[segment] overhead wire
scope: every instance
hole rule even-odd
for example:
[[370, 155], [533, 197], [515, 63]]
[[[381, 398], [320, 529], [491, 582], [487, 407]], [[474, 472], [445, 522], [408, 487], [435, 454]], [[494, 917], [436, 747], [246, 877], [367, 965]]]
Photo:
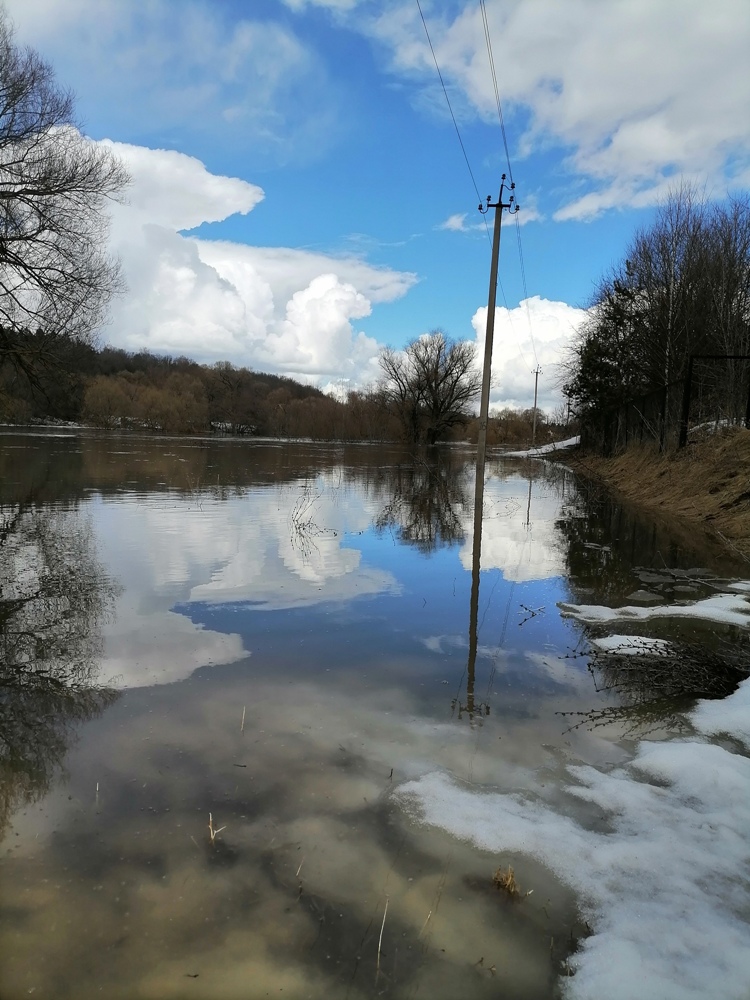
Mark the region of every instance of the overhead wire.
[[485, 0], [480, 0], [480, 6], [491, 74], [493, 83], [496, 103], [508, 168], [508, 175], [512, 185], [513, 178], [506, 133], [502, 111], [492, 49], [490, 33], [485, 4]]
[[[420, 16], [433, 60], [464, 159], [478, 200], [481, 206], [482, 200], [475, 177], [450, 99], [446, 85], [440, 68], [420, 1], [416, 0]], [[512, 170], [495, 69], [485, 5], [484, 0], [480, 0], [486, 40], [496, 102], [501, 128], [509, 176], [512, 184]], [[498, 277], [498, 283], [505, 306], [512, 335], [515, 341], [524, 364], [530, 367], [521, 347], [512, 322], [510, 310], [501, 280]], [[526, 283], [517, 216], [516, 221], [521, 269], [524, 290], [526, 290]], [[528, 295], [525, 294], [532, 347], [536, 360], [536, 353], [528, 307]], [[492, 241], [485, 212], [483, 220], [490, 245]]]
[[[433, 59], [456, 133], [479, 203], [481, 204], [482, 200], [468, 156], [460, 132], [458, 125], [450, 100], [446, 86], [440, 69], [421, 6], [420, 0], [416, 0], [417, 5]], [[485, 218], [485, 225], [489, 238], [489, 231]]]
[[[491, 35], [487, 14], [485, 0], [479, 0], [480, 9], [496, 103], [508, 170], [508, 177], [513, 185], [513, 176], [508, 144], [498, 85], [492, 48]], [[528, 296], [520, 227], [520, 223], [516, 213], [515, 220], [519, 260], [530, 339], [536, 365], [539, 366], [533, 333]]]

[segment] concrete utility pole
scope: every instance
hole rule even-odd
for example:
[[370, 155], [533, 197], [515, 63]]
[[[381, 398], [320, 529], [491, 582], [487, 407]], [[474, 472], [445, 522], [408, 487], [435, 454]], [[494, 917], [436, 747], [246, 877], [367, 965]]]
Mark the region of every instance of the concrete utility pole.
[[537, 403], [538, 377], [542, 372], [541, 368], [537, 363], [537, 367], [531, 373], [535, 375], [535, 386], [533, 411], [532, 434], [532, 447], [535, 447], [536, 428], [537, 420]]
[[[489, 195], [484, 208], [480, 202], [479, 211], [485, 214], [493, 207], [495, 211], [486, 329], [482, 387], [480, 403], [479, 428], [477, 450], [473, 546], [472, 557], [472, 583], [470, 603], [469, 653], [467, 669], [467, 711], [471, 720], [475, 711], [474, 694], [475, 666], [477, 649], [479, 582], [486, 446], [493, 343], [501, 226], [503, 209], [515, 214], [518, 210], [514, 194], [510, 195], [507, 202], [503, 202], [506, 177], [503, 173], [498, 202], [493, 204]], [[516, 186], [511, 182], [510, 191]], [[459, 705], [459, 713], [463, 707]]]
[[[489, 195], [484, 208], [480, 202], [478, 210], [485, 215], [491, 208], [495, 210], [489, 289], [482, 385], [480, 404], [477, 461], [477, 469], [484, 471], [490, 388], [496, 300], [502, 212], [506, 208], [513, 215], [520, 209], [515, 201], [515, 197], [512, 193], [507, 202], [503, 203], [503, 195], [505, 187], [506, 175], [502, 174], [501, 184], [498, 202], [493, 204]], [[514, 190], [515, 184], [511, 182], [510, 191]]]

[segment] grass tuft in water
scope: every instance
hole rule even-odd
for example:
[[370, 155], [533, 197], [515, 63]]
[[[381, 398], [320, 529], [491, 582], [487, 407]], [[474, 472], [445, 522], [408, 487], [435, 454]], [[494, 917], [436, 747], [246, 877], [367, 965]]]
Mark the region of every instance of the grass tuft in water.
[[516, 879], [512, 866], [508, 865], [507, 871], [499, 867], [493, 875], [493, 883], [498, 890], [505, 892], [510, 899], [515, 900], [519, 900], [522, 895], [520, 887]]

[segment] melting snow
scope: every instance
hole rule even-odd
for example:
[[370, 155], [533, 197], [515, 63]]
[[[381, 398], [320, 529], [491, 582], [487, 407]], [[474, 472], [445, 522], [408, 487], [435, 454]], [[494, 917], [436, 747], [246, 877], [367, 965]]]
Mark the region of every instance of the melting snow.
[[[578, 893], [582, 914], [594, 931], [573, 958], [576, 974], [561, 981], [562, 995], [573, 1000], [704, 1000], [708, 997], [745, 1000], [750, 996], [750, 757], [708, 742], [709, 735], [730, 735], [750, 750], [750, 678], [728, 699], [699, 702], [689, 718], [703, 739], [640, 743], [632, 762], [603, 771], [588, 765], [568, 765], [564, 792], [599, 808], [607, 824], [606, 833], [577, 821], [563, 807], [546, 802], [531, 776], [526, 793], [499, 793], [462, 785], [444, 773], [431, 773], [401, 786], [395, 794], [416, 820], [440, 828], [491, 853], [519, 852], [537, 857]], [[749, 584], [734, 584], [733, 591], [684, 606], [610, 608], [562, 605], [563, 613], [594, 622], [689, 616], [738, 625], [750, 625]], [[600, 649], [635, 653], [669, 644], [641, 636], [614, 635], [594, 641]]]
[[650, 607], [630, 606], [615, 608], [593, 605], [579, 605], [559, 603], [563, 617], [573, 617], [581, 621], [591, 623], [599, 623], [634, 620], [642, 621], [654, 618], [671, 618], [684, 617], [709, 620], [719, 623], [746, 626], [750, 625], [750, 601], [740, 593], [734, 594], [728, 593], [713, 596], [693, 603], [681, 605], [661, 605]]

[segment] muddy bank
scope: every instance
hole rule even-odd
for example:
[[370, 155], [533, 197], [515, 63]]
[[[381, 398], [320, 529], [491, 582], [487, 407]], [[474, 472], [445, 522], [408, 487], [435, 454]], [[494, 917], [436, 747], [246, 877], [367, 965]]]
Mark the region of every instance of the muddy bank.
[[653, 447], [635, 447], [618, 456], [607, 458], [578, 450], [566, 452], [564, 463], [579, 472], [600, 481], [629, 500], [665, 515], [678, 517], [686, 523], [697, 523], [718, 535], [730, 549], [750, 560], [750, 431], [738, 428], [690, 444], [683, 450], [663, 456]]

